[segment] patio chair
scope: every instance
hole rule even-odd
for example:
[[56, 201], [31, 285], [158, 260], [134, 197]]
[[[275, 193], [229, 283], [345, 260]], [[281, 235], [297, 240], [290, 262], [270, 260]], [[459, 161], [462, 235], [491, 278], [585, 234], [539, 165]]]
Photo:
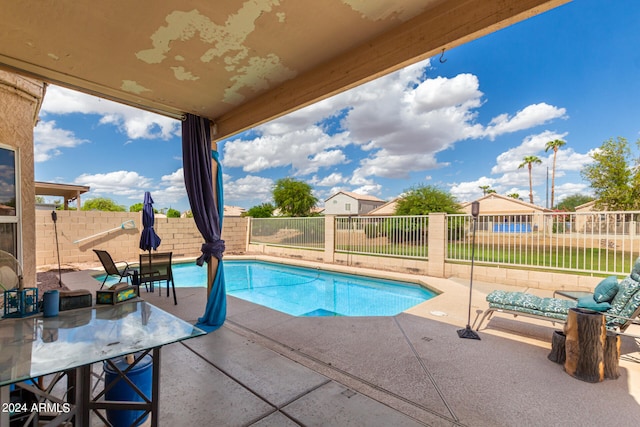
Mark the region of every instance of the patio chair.
[[[550, 321], [554, 323], [566, 323], [568, 313], [571, 308], [580, 307], [602, 312], [605, 316], [607, 329], [622, 335], [631, 324], [640, 324], [637, 319], [640, 314], [640, 257], [635, 262], [631, 274], [615, 285], [615, 289], [609, 287], [605, 289], [604, 284], [611, 279], [604, 279], [594, 290], [594, 294], [575, 300], [552, 298], [544, 298], [522, 292], [514, 292], [495, 290], [488, 294], [486, 298], [489, 306], [480, 319], [476, 330], [479, 330], [484, 321], [490, 319], [494, 313], [498, 312]], [[604, 293], [608, 296], [603, 299]], [[609, 302], [605, 298], [610, 298]]]
[[[151, 285], [151, 289], [153, 289], [153, 282], [159, 282], [166, 281], [167, 289], [167, 297], [169, 297], [169, 284], [171, 284], [175, 306], [177, 304], [177, 300], [172, 270], [172, 252], [160, 252], [158, 253], [144, 253], [139, 255], [140, 281], [140, 285]], [[160, 287], [160, 293], [162, 292], [161, 285]]]
[[[133, 276], [135, 269], [129, 267], [129, 265], [127, 262], [123, 261], [114, 262], [111, 256], [107, 251], [94, 249], [94, 251], [98, 257], [107, 275], [106, 276], [100, 288], [102, 289], [107, 279], [111, 276], [118, 276], [120, 282], [124, 279], [128, 281], [131, 276]], [[117, 264], [125, 264], [124, 268], [118, 268]]]

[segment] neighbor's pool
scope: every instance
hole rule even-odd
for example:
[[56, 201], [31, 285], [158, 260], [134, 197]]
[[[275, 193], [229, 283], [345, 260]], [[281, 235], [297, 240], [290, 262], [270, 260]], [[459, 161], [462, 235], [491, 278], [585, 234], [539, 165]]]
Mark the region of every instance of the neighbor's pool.
[[[319, 270], [258, 261], [233, 261], [224, 261], [225, 284], [227, 294], [295, 316], [390, 316], [395, 315], [435, 296], [434, 292], [410, 283]], [[194, 262], [173, 265], [174, 280], [176, 287], [206, 286], [206, 268], [196, 266]], [[103, 281], [103, 276], [98, 280]]]

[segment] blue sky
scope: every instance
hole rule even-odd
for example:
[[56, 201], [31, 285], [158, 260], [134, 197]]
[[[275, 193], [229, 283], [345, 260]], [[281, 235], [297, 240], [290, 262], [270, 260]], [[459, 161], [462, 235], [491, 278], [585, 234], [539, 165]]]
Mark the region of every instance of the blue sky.
[[[226, 204], [248, 208], [270, 200], [271, 187], [277, 179], [289, 176], [310, 183], [321, 202], [339, 190], [354, 191], [389, 200], [415, 185], [434, 185], [452, 193], [461, 203], [483, 196], [480, 186], [488, 185], [501, 194], [517, 193], [528, 202], [528, 171], [518, 167], [526, 155], [536, 155], [544, 162], [533, 169], [534, 203], [547, 206], [547, 166], [551, 175], [552, 153], [543, 151], [546, 141], [563, 138], [567, 143], [558, 153], [556, 173], [556, 202], [571, 194], [591, 194], [591, 189], [580, 177], [580, 169], [591, 160], [589, 154], [609, 138], [626, 137], [632, 144], [640, 138], [640, 30], [640, 4], [634, 0], [578, 0], [444, 53], [445, 63], [436, 57], [341, 94], [219, 143], [223, 168]], [[35, 132], [35, 180], [88, 185], [92, 190], [82, 198], [108, 197], [127, 207], [143, 200], [144, 191], [151, 191], [157, 208], [189, 209], [181, 169], [180, 122], [164, 117], [50, 85]]]

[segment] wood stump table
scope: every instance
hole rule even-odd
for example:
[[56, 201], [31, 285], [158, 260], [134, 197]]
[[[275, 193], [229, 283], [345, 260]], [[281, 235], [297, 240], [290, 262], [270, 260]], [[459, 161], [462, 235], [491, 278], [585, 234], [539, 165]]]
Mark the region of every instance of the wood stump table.
[[[578, 379], [589, 382], [599, 382], [607, 378], [615, 379], [619, 377], [618, 367], [620, 352], [620, 338], [616, 333], [606, 331], [605, 317], [602, 313], [580, 308], [573, 308], [569, 310], [564, 330], [566, 357], [564, 363], [564, 369], [570, 375]], [[559, 334], [555, 339], [561, 339]]]

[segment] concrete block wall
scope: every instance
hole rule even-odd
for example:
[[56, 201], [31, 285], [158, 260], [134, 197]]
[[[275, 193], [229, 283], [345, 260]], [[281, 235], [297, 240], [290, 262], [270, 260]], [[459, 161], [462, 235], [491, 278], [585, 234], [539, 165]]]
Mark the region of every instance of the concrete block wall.
[[[107, 250], [116, 261], [138, 262], [140, 252], [139, 247], [140, 234], [142, 230], [142, 214], [125, 212], [75, 211], [56, 211], [57, 219], [55, 226], [51, 216], [51, 211], [40, 211], [36, 212], [36, 266], [50, 266], [57, 265], [56, 235], [55, 231], [57, 227], [58, 245], [61, 265], [90, 263], [99, 264], [93, 249]], [[203, 240], [192, 218], [156, 218], [154, 228], [163, 241], [157, 251], [174, 253], [174, 258], [191, 258], [199, 256]], [[243, 218], [230, 217], [224, 219], [222, 237], [226, 242], [227, 252], [244, 253], [247, 230], [247, 220]], [[121, 227], [127, 221], [134, 221], [135, 228]]]

